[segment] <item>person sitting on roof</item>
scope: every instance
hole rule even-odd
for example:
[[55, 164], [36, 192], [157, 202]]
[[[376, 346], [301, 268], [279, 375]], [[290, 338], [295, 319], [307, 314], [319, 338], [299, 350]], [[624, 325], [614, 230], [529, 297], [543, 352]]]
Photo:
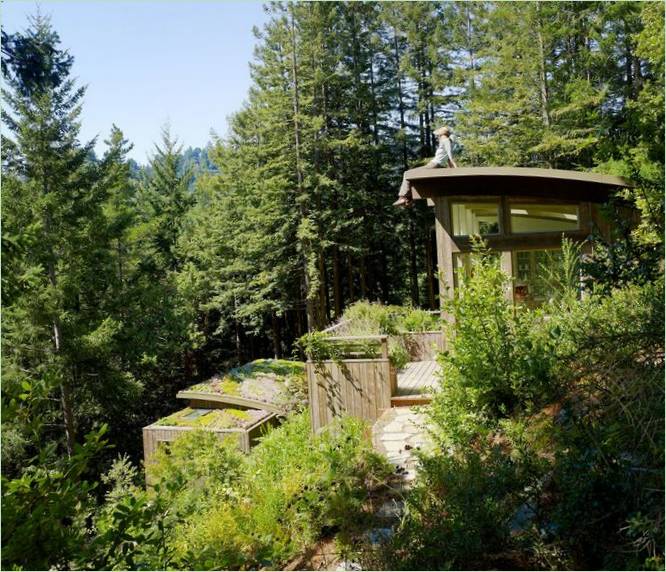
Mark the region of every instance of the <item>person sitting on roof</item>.
[[[424, 168], [441, 168], [447, 166], [450, 168], [458, 167], [453, 158], [452, 151], [451, 141], [450, 137], [451, 131], [447, 125], [434, 130], [434, 134], [439, 138], [439, 144], [435, 156]], [[406, 207], [412, 205], [411, 186], [408, 180], [404, 177], [399, 192], [399, 197], [397, 201], [392, 204], [395, 206]]]

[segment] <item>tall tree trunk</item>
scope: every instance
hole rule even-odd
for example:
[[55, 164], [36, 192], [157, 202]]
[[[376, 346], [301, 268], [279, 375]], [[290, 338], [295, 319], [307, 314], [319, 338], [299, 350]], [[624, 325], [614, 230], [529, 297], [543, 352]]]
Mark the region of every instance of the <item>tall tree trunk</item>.
[[271, 322], [272, 339], [273, 351], [275, 359], [278, 359], [282, 357], [281, 344], [280, 327], [279, 318], [274, 311], [271, 316]]
[[362, 254], [360, 258], [360, 279], [361, 299], [367, 299], [367, 283], [366, 268], [365, 255]]
[[475, 55], [473, 47], [472, 18], [469, 4], [465, 4], [466, 14], [466, 31], [468, 47], [469, 65], [470, 74], [468, 83], [469, 97], [472, 98], [475, 90]]
[[405, 109], [403, 97], [402, 82], [402, 75], [399, 68], [400, 66], [400, 55], [397, 31], [394, 26], [393, 31], [394, 54], [396, 69], [396, 78], [399, 114], [400, 118], [400, 128], [403, 135], [402, 140], [402, 154], [403, 170], [408, 170], [408, 156], [406, 136]]
[[353, 271], [353, 267], [351, 254], [347, 254], [348, 268], [348, 279], [349, 295], [350, 301], [352, 304], [355, 300], [354, 290]]
[[240, 326], [238, 321], [234, 319], [234, 336], [236, 359], [237, 363], [240, 364], [242, 363], [242, 347], [240, 330]]
[[541, 17], [541, 10], [538, 1], [536, 5], [537, 15], [537, 42], [539, 53], [539, 86], [541, 105], [541, 114], [544, 127], [549, 128], [551, 124], [549, 108], [549, 100], [547, 79], [546, 72], [546, 59]]
[[[292, 95], [294, 134], [297, 188], [299, 198], [301, 221], [308, 218], [307, 208], [303, 199], [303, 175], [301, 161], [301, 142], [299, 117], [300, 113], [299, 88], [299, 79], [296, 55], [296, 35], [293, 9], [293, 5], [289, 3], [291, 52], [291, 70], [293, 86]], [[304, 291], [309, 332], [318, 328], [314, 301], [311, 294], [311, 280], [308, 263], [312, 250], [309, 238], [302, 238]]]
[[[75, 422], [73, 411], [72, 394], [71, 385], [67, 380], [63, 380], [60, 385], [61, 397], [61, 405], [65, 430], [66, 446], [68, 457], [72, 456], [76, 439]], [[61, 326], [59, 320], [55, 319], [53, 323], [53, 330], [54, 348], [57, 355], [61, 353], [62, 333]]]
[[379, 277], [380, 289], [382, 297], [382, 302], [387, 305], [389, 302], [390, 291], [389, 286], [389, 281], [387, 273], [388, 266], [388, 262], [386, 252], [384, 248], [382, 248], [379, 254], [380, 264]]
[[419, 296], [417, 264], [416, 247], [416, 225], [413, 216], [410, 216], [409, 226], [410, 262], [410, 270], [409, 268], [412, 304], [418, 307], [420, 303]]
[[320, 315], [319, 324], [324, 327], [330, 319], [329, 314], [328, 286], [327, 281], [326, 268], [324, 258], [324, 254], [320, 251], [318, 259], [319, 274], [320, 278], [319, 283], [319, 317]]
[[[61, 395], [60, 399], [65, 433], [66, 450], [69, 457], [73, 454], [73, 451], [76, 440], [76, 432], [75, 421], [73, 412], [72, 389], [69, 380], [61, 378], [60, 391]], [[55, 316], [52, 323], [54, 351], [57, 357], [61, 355], [63, 339], [62, 332], [62, 327], [59, 318]], [[49, 259], [47, 265], [47, 273], [50, 286], [55, 290], [57, 289], [57, 275], [55, 267], [55, 254], [52, 248], [49, 248]], [[50, 218], [47, 214], [44, 218], [44, 229], [47, 236], [51, 233], [51, 222]]]
[[[402, 141], [402, 150], [403, 170], [408, 170], [408, 155], [406, 135], [405, 109], [404, 104], [401, 77], [401, 73], [399, 69], [400, 63], [400, 54], [397, 31], [394, 26], [393, 31], [393, 40], [395, 63], [397, 71], [396, 78], [398, 97], [400, 124], [400, 128], [403, 134]], [[410, 286], [412, 303], [417, 306], [419, 302], [418, 287], [418, 283], [416, 271], [416, 244], [414, 214], [411, 210], [408, 215], [409, 219], [408, 228], [409, 241], [410, 277]]]
[[335, 244], [333, 251], [333, 285], [334, 309], [335, 317], [338, 318], [342, 313], [342, 290], [341, 279], [340, 258], [339, 247]]
[[377, 148], [379, 146], [378, 117], [374, 72], [374, 59], [375, 55], [374, 50], [371, 50], [370, 59], [370, 65], [369, 69], [370, 75], [371, 100], [373, 123], [373, 136], [374, 144]]

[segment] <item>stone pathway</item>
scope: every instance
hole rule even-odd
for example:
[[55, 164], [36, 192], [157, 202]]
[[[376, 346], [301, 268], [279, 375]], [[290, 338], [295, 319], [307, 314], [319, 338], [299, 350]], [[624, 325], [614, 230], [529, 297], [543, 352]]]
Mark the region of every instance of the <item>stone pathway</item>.
[[411, 483], [415, 479], [417, 462], [415, 451], [420, 450], [426, 450], [432, 445], [425, 429], [425, 414], [419, 411], [420, 407], [395, 407], [386, 410], [375, 423], [372, 430], [373, 436], [373, 443], [376, 450], [386, 455], [390, 463], [396, 467], [396, 473], [401, 475], [405, 484]]

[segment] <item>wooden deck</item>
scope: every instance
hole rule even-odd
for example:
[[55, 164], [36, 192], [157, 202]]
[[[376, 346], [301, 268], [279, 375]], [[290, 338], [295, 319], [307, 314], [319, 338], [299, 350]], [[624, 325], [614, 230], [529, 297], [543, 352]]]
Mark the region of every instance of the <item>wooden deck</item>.
[[398, 397], [411, 396], [417, 396], [431, 393], [430, 388], [435, 388], [438, 382], [439, 366], [436, 361], [432, 360], [422, 361], [410, 362], [402, 370], [398, 371], [397, 378], [397, 390], [394, 395]]

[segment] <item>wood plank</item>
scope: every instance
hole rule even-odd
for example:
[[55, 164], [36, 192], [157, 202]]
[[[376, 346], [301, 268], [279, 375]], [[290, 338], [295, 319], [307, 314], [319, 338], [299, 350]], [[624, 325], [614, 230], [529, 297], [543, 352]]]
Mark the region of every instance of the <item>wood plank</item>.
[[248, 408], [263, 409], [277, 413], [281, 413], [281, 408], [276, 404], [264, 402], [257, 400], [245, 398], [238, 396], [223, 394], [217, 394], [209, 392], [205, 392], [184, 390], [177, 393], [176, 397], [181, 399], [198, 400], [202, 400], [226, 404], [237, 405]]
[[379, 367], [379, 363], [374, 363], [371, 369], [371, 375], [367, 378], [366, 389], [366, 395], [368, 403], [368, 420], [374, 420], [376, 417], [378, 393], [376, 391], [378, 384], [377, 380], [381, 373]]
[[319, 430], [320, 415], [318, 410], [319, 392], [314, 379], [314, 364], [309, 361], [306, 365], [306, 369], [308, 380], [308, 391], [311, 420], [311, 425], [313, 433], [317, 433]]
[[403, 396], [393, 397], [391, 400], [391, 407], [400, 407], [420, 405], [426, 405], [432, 402], [432, 398], [427, 395], [413, 395], [411, 396]]

